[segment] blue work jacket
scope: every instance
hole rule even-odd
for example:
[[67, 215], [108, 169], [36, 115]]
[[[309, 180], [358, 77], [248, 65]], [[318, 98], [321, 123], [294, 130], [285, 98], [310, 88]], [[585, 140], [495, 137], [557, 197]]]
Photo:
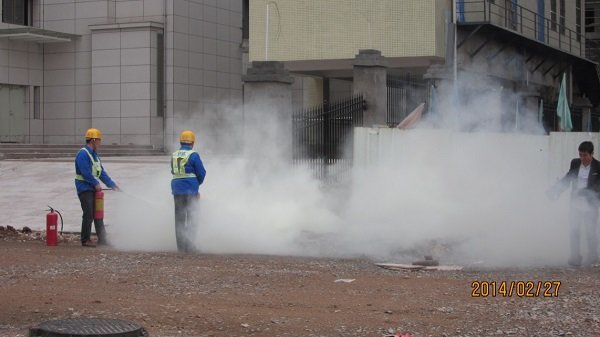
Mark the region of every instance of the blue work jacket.
[[[78, 151], [75, 160], [75, 167], [76, 175], [82, 176], [84, 180], [75, 179], [75, 185], [77, 190], [77, 194], [88, 191], [95, 191], [95, 187], [99, 182], [92, 172], [92, 160], [83, 148]], [[112, 180], [103, 167], [99, 178], [107, 187], [112, 188], [116, 187], [116, 185]], [[85, 147], [95, 160], [99, 161], [99, 156], [90, 146], [86, 145]]]
[[[175, 178], [171, 180], [171, 189], [173, 195], [194, 195], [199, 193], [199, 187], [203, 182], [206, 175], [206, 171], [200, 156], [197, 152], [193, 152], [185, 165], [185, 173], [195, 175], [195, 177]], [[192, 150], [192, 146], [185, 144], [181, 144], [180, 150]], [[173, 164], [171, 162], [171, 169]]]

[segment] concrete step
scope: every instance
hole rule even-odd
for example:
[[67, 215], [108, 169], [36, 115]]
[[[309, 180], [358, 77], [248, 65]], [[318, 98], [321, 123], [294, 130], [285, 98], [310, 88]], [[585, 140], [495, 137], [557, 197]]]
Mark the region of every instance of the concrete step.
[[[11, 143], [0, 143], [0, 149], [17, 148], [67, 148], [78, 149], [84, 146], [86, 144], [33, 144]], [[130, 148], [151, 149], [155, 149], [155, 147], [151, 145], [122, 145], [102, 144], [101, 147], [102, 149], [121, 148]]]
[[[44, 149], [36, 148], [28, 148], [18, 149], [14, 148], [10, 149], [6, 149], [0, 148], [0, 153], [10, 154], [11, 153], [46, 153], [50, 152], [59, 153], [69, 153], [74, 154], [78, 152], [80, 148], [48, 148]], [[109, 149], [101, 148], [99, 152], [101, 156], [102, 155], [106, 155], [106, 153], [130, 153], [145, 152], [152, 153], [157, 152], [162, 152], [161, 150], [149, 149], [121, 148], [117, 148]]]
[[[0, 144], [0, 160], [5, 159], [24, 159], [47, 158], [73, 158], [82, 145], [60, 144]], [[141, 145], [103, 145], [99, 152], [101, 157], [120, 156], [164, 156], [165, 152], [161, 149], [156, 149], [151, 146]]]

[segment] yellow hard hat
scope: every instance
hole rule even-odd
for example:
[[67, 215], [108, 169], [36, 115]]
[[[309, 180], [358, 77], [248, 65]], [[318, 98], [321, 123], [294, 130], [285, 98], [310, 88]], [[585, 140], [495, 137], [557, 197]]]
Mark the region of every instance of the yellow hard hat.
[[95, 128], [91, 128], [86, 131], [85, 136], [86, 139], [101, 139], [102, 137], [102, 135], [99, 129]]
[[189, 130], [184, 130], [186, 131], [182, 131], [180, 135], [180, 143], [194, 143], [195, 141], [195, 133]]

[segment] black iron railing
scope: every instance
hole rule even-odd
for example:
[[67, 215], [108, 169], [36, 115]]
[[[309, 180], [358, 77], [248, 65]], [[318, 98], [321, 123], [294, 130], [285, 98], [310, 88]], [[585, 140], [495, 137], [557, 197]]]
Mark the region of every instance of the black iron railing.
[[409, 74], [402, 76], [396, 76], [387, 74], [387, 122], [388, 126], [393, 127], [397, 125], [414, 109], [420, 104], [427, 102], [427, 92], [425, 82], [422, 78], [422, 76], [416, 76]]
[[526, 37], [536, 40], [545, 44], [581, 57], [585, 57], [585, 48], [582, 47], [583, 35], [569, 28], [557, 21], [549, 19], [531, 10], [512, 2], [504, 1], [476, 0], [465, 0], [460, 2], [460, 6], [457, 6], [457, 24], [487, 23], [496, 25], [516, 32]]
[[352, 165], [353, 127], [362, 126], [365, 103], [363, 95], [357, 95], [352, 97], [302, 110], [293, 114], [293, 162], [297, 165], [306, 165], [313, 169], [316, 176], [326, 183], [338, 183], [348, 176]]

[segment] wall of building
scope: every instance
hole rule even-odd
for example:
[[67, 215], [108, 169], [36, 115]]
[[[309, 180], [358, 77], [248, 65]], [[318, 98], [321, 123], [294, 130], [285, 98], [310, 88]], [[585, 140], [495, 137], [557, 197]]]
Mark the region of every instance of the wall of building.
[[157, 75], [159, 68], [158, 59], [163, 50], [157, 46], [158, 36], [163, 34], [163, 24], [150, 22], [135, 23], [92, 25], [92, 87], [92, 125], [103, 131], [105, 144], [151, 144], [161, 148], [163, 132], [162, 116], [158, 116], [157, 97]]
[[166, 74], [167, 107], [166, 116], [166, 145], [171, 147], [177, 145], [179, 132], [187, 128], [198, 130], [198, 138], [204, 145], [216, 150], [231, 136], [223, 129], [232, 123], [239, 123], [241, 119], [242, 89], [241, 75], [243, 66], [242, 61], [242, 2], [235, 0], [169, 0], [166, 32], [172, 39], [167, 39]]
[[[0, 39], [0, 84], [14, 86], [19, 86], [25, 93], [23, 129], [24, 136], [19, 139], [12, 139], [9, 141], [30, 142], [41, 142], [43, 131], [43, 123], [42, 119], [34, 119], [33, 108], [33, 86], [43, 86], [43, 46], [18, 40]], [[40, 26], [39, 15], [40, 11], [39, 0], [34, 1], [33, 15], [33, 26]], [[17, 28], [22, 26], [7, 24], [0, 22], [0, 28]]]
[[[359, 49], [379, 49], [385, 57], [443, 56], [443, 48], [439, 48], [438, 41], [445, 34], [435, 31], [439, 27], [433, 23], [440, 19], [437, 14], [448, 1], [430, 0], [405, 0], [401, 1], [387, 0], [331, 0], [327, 1], [313, 0], [252, 0], [250, 4], [250, 60], [265, 60], [267, 55], [269, 60], [287, 61], [294, 60], [353, 59]], [[268, 53], [266, 49], [266, 14], [268, 8], [269, 15]]]
[[[95, 126], [104, 130], [106, 143], [127, 144], [150, 144], [161, 147], [172, 147], [181, 129], [188, 128], [200, 130], [199, 135], [204, 142], [216, 144], [223, 135], [218, 129], [230, 115], [241, 115], [242, 89], [241, 79], [242, 69], [242, 2], [234, 0], [34, 0], [34, 26], [47, 30], [79, 35], [72, 42], [43, 44], [0, 39], [0, 84], [24, 85], [28, 88], [27, 108], [32, 116], [33, 86], [42, 86], [42, 111], [40, 120], [28, 119], [25, 141], [36, 143], [81, 143], [83, 134], [88, 127]], [[158, 95], [157, 82], [157, 35], [164, 32], [164, 111], [162, 116], [156, 107]], [[1, 28], [22, 26], [0, 24]]]

